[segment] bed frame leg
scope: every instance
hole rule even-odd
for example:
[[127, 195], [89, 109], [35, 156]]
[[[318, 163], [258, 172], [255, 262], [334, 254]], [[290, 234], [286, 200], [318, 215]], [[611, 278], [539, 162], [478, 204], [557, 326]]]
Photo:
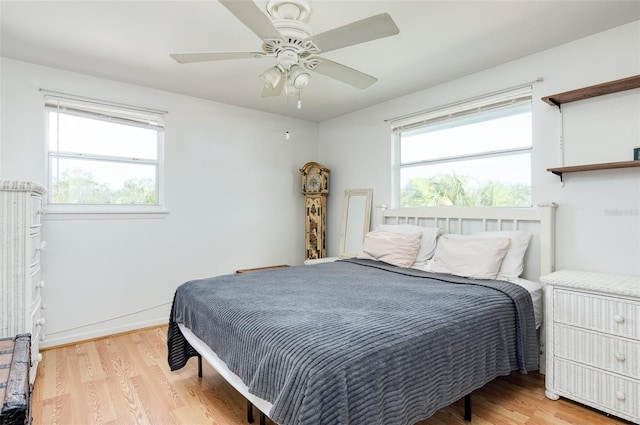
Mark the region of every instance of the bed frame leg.
[[260, 425], [266, 425], [266, 415], [262, 412], [260, 412]]
[[247, 400], [247, 421], [248, 423], [252, 423], [254, 422], [253, 411], [253, 405], [251, 401]]
[[200, 377], [200, 379], [203, 375], [202, 370], [202, 356], [200, 355], [197, 356], [198, 360], [198, 377]]
[[471, 394], [467, 394], [465, 397], [464, 402], [464, 417], [465, 421], [469, 422], [472, 420], [471, 399]]

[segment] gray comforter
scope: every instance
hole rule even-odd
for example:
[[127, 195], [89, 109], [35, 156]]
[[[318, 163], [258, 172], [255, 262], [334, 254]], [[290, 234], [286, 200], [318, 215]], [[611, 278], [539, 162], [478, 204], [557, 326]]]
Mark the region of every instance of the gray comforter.
[[524, 373], [538, 368], [538, 350], [531, 297], [526, 290], [508, 282], [467, 279], [404, 269], [369, 260], [350, 260], [191, 281], [180, 286], [176, 291], [169, 323], [168, 341], [169, 363], [172, 370], [181, 368], [195, 352], [181, 334], [177, 324], [183, 323], [212, 348], [247, 385], [252, 393], [272, 403], [269, 416], [281, 425], [412, 424], [427, 417], [495, 378], [517, 369]]

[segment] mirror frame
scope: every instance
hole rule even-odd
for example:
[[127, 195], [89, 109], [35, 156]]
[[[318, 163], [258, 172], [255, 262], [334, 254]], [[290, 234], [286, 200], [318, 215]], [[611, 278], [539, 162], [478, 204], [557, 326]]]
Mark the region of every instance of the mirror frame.
[[348, 231], [347, 226], [349, 223], [348, 216], [349, 218], [349, 201], [354, 197], [365, 197], [365, 208], [364, 215], [362, 218], [362, 242], [365, 236], [369, 232], [371, 217], [372, 195], [372, 189], [349, 189], [344, 191], [344, 206], [341, 232], [339, 258], [349, 258], [356, 257], [360, 252], [353, 253], [345, 252], [345, 248], [347, 245], [347, 237]]

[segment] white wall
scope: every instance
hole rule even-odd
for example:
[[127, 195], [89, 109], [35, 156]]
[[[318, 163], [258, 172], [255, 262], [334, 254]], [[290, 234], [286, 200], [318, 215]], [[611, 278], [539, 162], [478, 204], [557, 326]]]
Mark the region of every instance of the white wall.
[[[332, 191], [334, 197], [329, 209], [329, 253], [335, 256], [338, 252], [342, 203], [336, 195], [349, 188], [373, 187], [374, 205], [391, 204], [391, 138], [388, 124], [384, 120], [517, 85], [542, 77], [544, 81], [533, 86], [533, 132], [532, 179], [534, 204], [544, 201], [552, 201], [560, 204], [557, 212], [557, 269], [576, 269], [640, 275], [640, 169], [632, 169], [566, 174], [564, 187], [556, 176], [545, 170], [562, 164], [559, 143], [561, 116], [557, 108], [549, 106], [538, 99], [544, 96], [640, 74], [640, 20], [632, 23], [509, 63], [322, 123], [319, 129], [319, 160], [332, 170]], [[564, 107], [565, 165], [633, 160], [632, 148], [640, 146], [640, 89], [568, 104]]]
[[[299, 191], [299, 169], [305, 162], [317, 159], [317, 124], [44, 67], [2, 59], [1, 179], [46, 182], [42, 88], [169, 111], [165, 121], [165, 169], [168, 215], [156, 217], [81, 218], [56, 215], [46, 216], [43, 234], [48, 243], [42, 263], [46, 287], [42, 295], [47, 306], [44, 347], [135, 328], [166, 322], [175, 287], [187, 280], [233, 272], [237, 269], [279, 264], [301, 264], [304, 258], [304, 239], [303, 198]], [[284, 141], [285, 129], [291, 132], [292, 140]]]

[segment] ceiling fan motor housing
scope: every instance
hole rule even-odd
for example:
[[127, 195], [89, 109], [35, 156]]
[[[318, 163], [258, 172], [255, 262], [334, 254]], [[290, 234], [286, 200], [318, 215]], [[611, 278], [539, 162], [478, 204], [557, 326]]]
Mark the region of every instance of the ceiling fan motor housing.
[[279, 63], [284, 69], [289, 70], [291, 65], [298, 64], [299, 59], [303, 59], [312, 54], [317, 54], [321, 52], [313, 43], [304, 41], [313, 35], [312, 29], [306, 22], [311, 12], [311, 8], [309, 4], [306, 0], [270, 0], [267, 4], [267, 12], [271, 17], [273, 24], [283, 37], [281, 38], [264, 40], [263, 49], [266, 54], [274, 54], [278, 59]]
[[310, 26], [303, 22], [291, 20], [282, 19], [273, 21], [273, 24], [282, 35], [282, 38], [270, 38], [264, 39], [262, 49], [267, 54], [272, 54], [277, 56], [281, 50], [288, 49], [295, 51], [301, 57], [306, 57], [312, 54], [317, 54], [321, 52], [320, 49], [307, 39], [313, 35]]

